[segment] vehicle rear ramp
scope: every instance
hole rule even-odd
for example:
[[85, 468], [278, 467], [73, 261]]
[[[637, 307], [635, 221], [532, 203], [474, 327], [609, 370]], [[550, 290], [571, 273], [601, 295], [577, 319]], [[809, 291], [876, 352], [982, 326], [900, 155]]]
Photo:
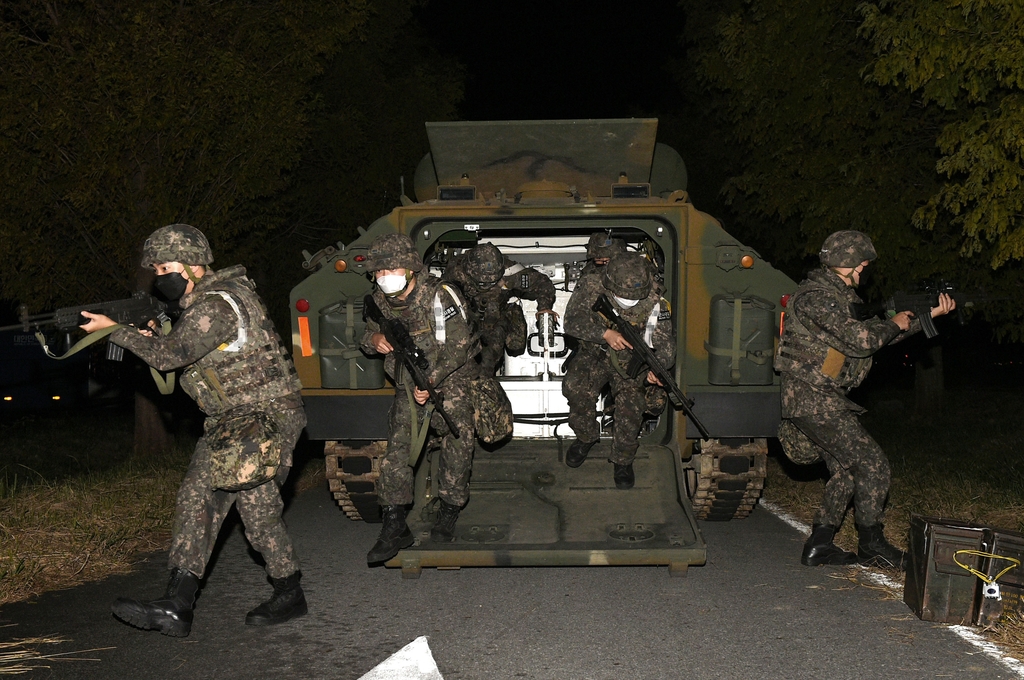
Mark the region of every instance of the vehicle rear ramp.
[[491, 451], [478, 445], [474, 459], [469, 502], [460, 514], [453, 543], [432, 542], [430, 532], [436, 510], [436, 451], [417, 473], [416, 500], [408, 519], [417, 542], [385, 564], [402, 569], [403, 577], [416, 579], [424, 566], [445, 569], [475, 566], [576, 566], [667, 565], [673, 575], [684, 575], [689, 565], [704, 565], [707, 550], [689, 504], [683, 493], [683, 472], [679, 456], [664, 446], [641, 445], [635, 462], [636, 484], [631, 490], [618, 490], [612, 479], [612, 465], [607, 459], [611, 440], [603, 438], [580, 468], [572, 469], [564, 464], [565, 443], [542, 439], [515, 439]]

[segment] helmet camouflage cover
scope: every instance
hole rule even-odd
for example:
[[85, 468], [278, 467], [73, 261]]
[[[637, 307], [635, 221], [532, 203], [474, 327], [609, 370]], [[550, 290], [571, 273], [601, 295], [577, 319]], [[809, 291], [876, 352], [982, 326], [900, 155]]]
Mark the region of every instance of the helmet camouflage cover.
[[870, 238], [862, 232], [853, 230], [843, 230], [831, 234], [824, 242], [819, 253], [821, 263], [830, 267], [856, 267], [865, 261], [871, 261], [877, 258], [877, 254]]
[[492, 244], [484, 243], [477, 246], [467, 252], [466, 274], [481, 288], [490, 288], [500, 280], [504, 273], [504, 257], [498, 248]]
[[158, 229], [151, 234], [144, 243], [141, 266], [145, 267], [166, 262], [179, 262], [190, 265], [207, 265], [213, 262], [213, 254], [206, 237], [198, 228], [185, 224], [172, 224]]
[[619, 238], [612, 238], [609, 232], [600, 231], [591, 235], [587, 247], [587, 255], [588, 259], [599, 258], [609, 258], [618, 253], [625, 252], [625, 242]]
[[624, 299], [639, 300], [644, 299], [650, 294], [652, 286], [652, 277], [649, 264], [641, 255], [634, 253], [623, 253], [611, 259], [605, 270], [603, 277], [603, 286], [617, 296]]
[[391, 233], [376, 237], [370, 246], [365, 266], [366, 270], [371, 272], [381, 270], [404, 269], [418, 273], [423, 267], [422, 259], [416, 249], [408, 235], [399, 233]]

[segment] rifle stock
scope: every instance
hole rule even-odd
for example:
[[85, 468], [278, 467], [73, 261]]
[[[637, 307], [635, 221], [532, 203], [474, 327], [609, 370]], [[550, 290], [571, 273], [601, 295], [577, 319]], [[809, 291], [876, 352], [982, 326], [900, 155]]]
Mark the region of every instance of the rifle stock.
[[430, 366], [425, 354], [415, 343], [402, 323], [398, 320], [385, 317], [373, 298], [372, 294], [367, 294], [364, 299], [364, 311], [367, 318], [377, 323], [396, 356], [410, 373], [418, 389], [428, 392], [428, 400], [433, 404], [436, 411], [442, 418], [455, 438], [460, 438], [460, 433], [458, 428], [444, 409], [442, 397], [437, 393], [428, 376]]
[[632, 348], [630, 363], [627, 372], [633, 377], [639, 375], [645, 364], [667, 389], [670, 400], [675, 408], [681, 408], [694, 424], [704, 439], [710, 439], [710, 433], [692, 410], [695, 403], [684, 394], [674, 380], [671, 374], [657, 358], [654, 352], [646, 343], [638, 331], [615, 310], [607, 296], [600, 293], [592, 308], [613, 323]]

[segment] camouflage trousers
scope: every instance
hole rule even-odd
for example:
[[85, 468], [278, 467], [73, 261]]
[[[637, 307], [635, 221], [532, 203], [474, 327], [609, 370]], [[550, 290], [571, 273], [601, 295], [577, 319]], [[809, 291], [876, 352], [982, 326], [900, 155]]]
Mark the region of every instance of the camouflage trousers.
[[[470, 395], [468, 374], [460, 376], [461, 370], [450, 376], [438, 390], [443, 398], [443, 407], [461, 433], [459, 439], [452, 436], [440, 415], [433, 413], [429, 426], [441, 436], [437, 480], [439, 497], [449, 504], [461, 507], [467, 502], [469, 495], [469, 482], [475, 443], [472, 399]], [[389, 413], [389, 442], [380, 464], [380, 472], [377, 482], [377, 493], [381, 505], [406, 505], [413, 502], [414, 488], [414, 470], [410, 465], [412, 417], [422, 424], [426, 407], [418, 405], [411, 411], [404, 386], [399, 385]]]
[[569, 405], [568, 423], [578, 439], [584, 442], [594, 442], [599, 439], [600, 431], [596, 404], [603, 388], [609, 384], [611, 397], [614, 401], [613, 438], [610, 459], [613, 463], [624, 465], [633, 462], [639, 445], [638, 437], [645, 413], [659, 413], [665, 406], [664, 388], [646, 385], [644, 375], [631, 380], [623, 377], [610, 365], [607, 353], [584, 345], [579, 349], [569, 365], [561, 387]]
[[871, 526], [882, 522], [891, 479], [889, 463], [881, 448], [861, 425], [854, 411], [842, 410], [792, 418], [791, 422], [810, 439], [824, 450], [822, 456], [830, 472], [821, 507], [816, 514], [815, 523], [840, 527], [851, 500], [853, 501], [857, 525]]
[[[284, 578], [298, 571], [300, 566], [282, 518], [283, 504], [278, 484], [283, 482], [289, 468], [283, 466], [277, 479], [248, 490], [233, 492], [212, 489], [210, 479], [210, 453], [203, 436], [198, 442], [184, 479], [178, 491], [168, 564], [171, 569], [184, 568], [202, 578], [225, 517], [234, 503], [242, 520], [247, 540], [265, 558], [267, 575], [273, 578]], [[301, 408], [282, 408], [271, 405], [266, 411], [276, 418], [280, 430], [282, 459], [290, 465], [292, 451], [306, 423], [305, 411]], [[217, 417], [209, 417], [203, 425], [207, 432], [217, 422]]]

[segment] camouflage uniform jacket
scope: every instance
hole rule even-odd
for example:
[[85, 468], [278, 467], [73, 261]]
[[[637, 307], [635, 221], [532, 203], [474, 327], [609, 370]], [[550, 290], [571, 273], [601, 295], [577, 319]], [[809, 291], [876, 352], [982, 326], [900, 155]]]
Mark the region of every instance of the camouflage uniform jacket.
[[[605, 294], [616, 305], [610, 291], [605, 288], [601, 276], [591, 275], [578, 281], [566, 309], [564, 326], [565, 332], [593, 350], [605, 351], [609, 348], [603, 337], [604, 332], [615, 326], [592, 308], [600, 294]], [[670, 305], [660, 294], [656, 286], [647, 297], [630, 309], [618, 309], [621, 316], [639, 330], [653, 349], [656, 357], [667, 369], [675, 363], [675, 336]], [[631, 354], [629, 349], [617, 353], [618, 361], [623, 368], [628, 364]]]
[[871, 368], [871, 355], [890, 342], [902, 340], [920, 329], [920, 320], [913, 320], [909, 331], [903, 333], [894, 322], [875, 318], [860, 322], [851, 315], [850, 304], [862, 302], [854, 288], [846, 285], [833, 270], [824, 268], [811, 271], [788, 301], [783, 332], [775, 358], [775, 368], [782, 376], [782, 416], [788, 418], [845, 410], [860, 412], [865, 410], [847, 398], [847, 393], [862, 382]]
[[537, 301], [537, 311], [553, 309], [555, 301], [555, 290], [550, 278], [535, 269], [521, 265], [506, 257], [503, 258], [504, 274], [494, 286], [484, 291], [480, 290], [476, 282], [467, 272], [468, 259], [467, 254], [463, 253], [454, 259], [445, 269], [443, 280], [458, 285], [466, 297], [477, 320], [500, 318], [505, 306], [512, 297]]
[[[425, 353], [431, 368], [429, 378], [435, 387], [455, 373], [459, 377], [476, 378], [477, 364], [472, 360], [480, 351], [479, 339], [472, 331], [466, 316], [464, 303], [452, 286], [442, 285], [440, 280], [424, 271], [417, 275], [414, 289], [405, 301], [394, 303], [375, 286], [373, 295], [378, 307], [386, 317], [400, 320], [418, 347]], [[360, 345], [368, 354], [375, 355], [377, 351], [371, 342], [372, 335], [381, 331], [377, 323], [367, 318], [366, 329]], [[407, 371], [396, 373], [395, 354], [389, 353], [385, 358], [385, 370], [394, 377], [397, 385], [403, 385]], [[438, 314], [443, 320], [443, 341], [438, 338]], [[435, 309], [435, 301], [440, 304]]]
[[132, 329], [119, 329], [110, 337], [113, 342], [130, 350], [157, 370], [166, 371], [185, 367], [180, 380], [183, 388], [207, 415], [216, 416], [232, 410], [234, 416], [265, 409], [273, 399], [279, 407], [296, 408], [301, 406], [300, 385], [293, 365], [283, 346], [252, 281], [246, 278], [244, 267], [235, 266], [219, 271], [209, 270], [195, 285], [193, 292], [181, 298], [183, 314], [167, 336], [145, 336]]

